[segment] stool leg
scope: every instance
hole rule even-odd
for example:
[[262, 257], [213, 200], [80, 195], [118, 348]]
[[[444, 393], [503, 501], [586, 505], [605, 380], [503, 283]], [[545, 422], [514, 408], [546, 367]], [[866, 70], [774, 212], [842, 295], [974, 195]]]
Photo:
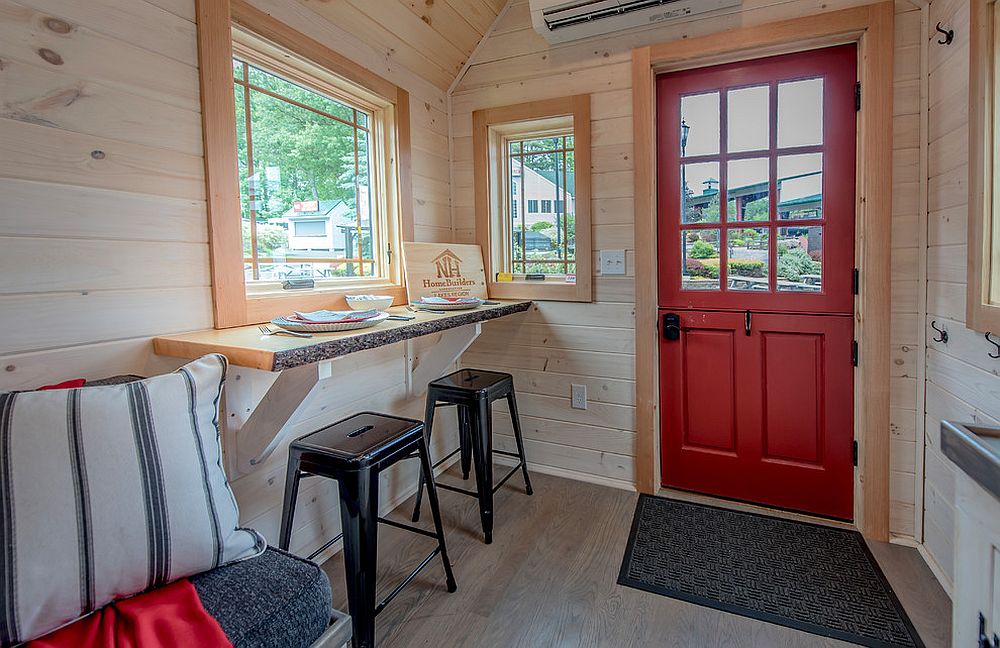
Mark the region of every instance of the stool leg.
[[448, 557], [435, 483], [426, 440], [421, 440], [418, 449], [424, 480], [427, 486], [427, 497], [431, 510], [439, 545], [442, 560], [446, 575], [448, 592], [455, 592], [457, 588], [450, 561]]
[[[425, 409], [424, 428], [423, 434], [429, 452], [431, 433], [435, 410], [436, 401], [429, 392], [426, 399]], [[419, 522], [422, 497], [425, 483], [425, 478], [421, 470], [419, 479], [414, 508], [411, 518], [413, 522]]]
[[513, 390], [507, 395], [508, 407], [512, 422], [515, 439], [520, 461], [527, 494], [532, 496], [533, 492], [526, 464], [526, 460], [521, 429], [514, 391]]
[[481, 519], [486, 544], [492, 544], [493, 526], [493, 483], [491, 406], [487, 397], [479, 400], [476, 408], [471, 410], [472, 426], [471, 434], [472, 446]]
[[345, 571], [349, 610], [352, 619], [353, 633], [354, 648], [373, 648], [375, 644], [376, 572], [377, 562], [378, 498], [379, 484], [378, 471], [366, 468], [354, 473], [346, 473], [338, 480], [343, 536]]
[[289, 454], [284, 491], [284, 496], [279, 541], [279, 548], [287, 551], [289, 546], [295, 507], [301, 473], [298, 468], [299, 464], [298, 456], [294, 454]]
[[468, 407], [460, 404], [457, 408], [459, 424], [459, 440], [460, 446], [461, 468], [463, 476], [463, 480], [468, 480], [470, 474], [471, 462], [471, 430], [469, 416]]

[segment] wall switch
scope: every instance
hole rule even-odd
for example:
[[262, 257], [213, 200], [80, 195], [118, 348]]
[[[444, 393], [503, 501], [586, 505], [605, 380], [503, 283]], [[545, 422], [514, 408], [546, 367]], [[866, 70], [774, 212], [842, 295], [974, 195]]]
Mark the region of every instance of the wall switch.
[[625, 250], [600, 250], [600, 267], [602, 275], [626, 275]]
[[571, 408], [578, 409], [587, 410], [587, 390], [585, 384], [571, 384]]

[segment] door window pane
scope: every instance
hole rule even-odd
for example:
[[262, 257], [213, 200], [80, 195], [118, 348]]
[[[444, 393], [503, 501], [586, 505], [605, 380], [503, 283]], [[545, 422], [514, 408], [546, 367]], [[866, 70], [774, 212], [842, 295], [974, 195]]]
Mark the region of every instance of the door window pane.
[[777, 162], [778, 218], [787, 220], [808, 219], [819, 219], [823, 217], [822, 200], [822, 153], [787, 156], [779, 156]]
[[765, 85], [727, 91], [727, 151], [731, 153], [736, 152], [769, 149], [769, 86]]
[[731, 229], [727, 231], [727, 261], [728, 289], [740, 291], [767, 291], [769, 287], [769, 228], [748, 228], [746, 229]]
[[718, 92], [686, 96], [681, 98], [681, 132], [680, 139], [682, 156], [715, 155], [719, 153], [720, 133], [720, 96]]
[[713, 162], [681, 165], [682, 223], [715, 223], [720, 221], [719, 171], [719, 162]]
[[822, 290], [823, 226], [806, 226], [802, 227], [778, 227], [777, 248], [777, 288], [779, 292], [818, 292]]
[[698, 229], [696, 230], [682, 230], [681, 254], [682, 262], [681, 272], [682, 278], [682, 290], [718, 290], [720, 286], [720, 258], [719, 229]]
[[809, 79], [797, 81], [778, 83], [778, 112], [777, 145], [782, 148], [798, 146], [818, 145], [823, 143], [823, 79]]
[[727, 221], [769, 221], [769, 162], [768, 158], [730, 160], [727, 165]]

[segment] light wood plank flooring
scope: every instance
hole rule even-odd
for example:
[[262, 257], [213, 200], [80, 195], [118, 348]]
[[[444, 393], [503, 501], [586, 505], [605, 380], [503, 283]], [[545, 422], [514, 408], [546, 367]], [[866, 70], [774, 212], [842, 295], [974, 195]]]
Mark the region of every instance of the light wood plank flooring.
[[[624, 647], [628, 646], [691, 647], [727, 646], [832, 647], [850, 644], [616, 585], [637, 496], [620, 490], [536, 473], [531, 475], [536, 495], [528, 498], [517, 475], [497, 493], [494, 544], [482, 544], [477, 504], [473, 499], [439, 490], [447, 540], [459, 590], [453, 594], [446, 593], [440, 561], [433, 562], [378, 618], [379, 645], [384, 648], [422, 646], [501, 647]], [[877, 545], [872, 548], [929, 648], [948, 646], [951, 603], [915, 550], [893, 545]], [[378, 575], [381, 591], [388, 592], [433, 546], [433, 540], [381, 525]], [[335, 607], [347, 610], [342, 558], [339, 553], [323, 565], [333, 585]], [[412, 498], [392, 515], [405, 520], [412, 506]], [[421, 525], [430, 528], [430, 516], [425, 504]], [[452, 469], [444, 478], [453, 484], [461, 480]]]

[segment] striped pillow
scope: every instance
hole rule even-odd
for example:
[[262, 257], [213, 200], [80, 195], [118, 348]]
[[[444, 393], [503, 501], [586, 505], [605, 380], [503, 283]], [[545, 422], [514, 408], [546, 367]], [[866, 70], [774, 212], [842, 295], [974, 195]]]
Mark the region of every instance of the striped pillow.
[[222, 355], [208, 355], [173, 373], [127, 384], [55, 391], [0, 393], [0, 542], [0, 642], [4, 646], [33, 639], [115, 600], [230, 562], [262, 554], [266, 542], [256, 531], [238, 528], [238, 508], [222, 468], [217, 409], [228, 362]]

